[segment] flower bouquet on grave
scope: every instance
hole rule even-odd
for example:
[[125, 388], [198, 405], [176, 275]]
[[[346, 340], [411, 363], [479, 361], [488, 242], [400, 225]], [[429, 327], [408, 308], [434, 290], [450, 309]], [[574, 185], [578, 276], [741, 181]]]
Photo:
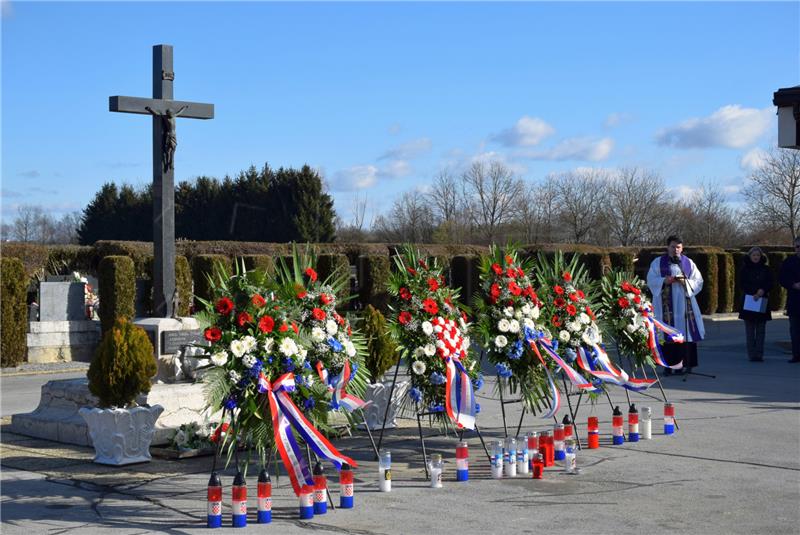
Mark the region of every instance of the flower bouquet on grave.
[[435, 259], [428, 263], [413, 247], [405, 246], [401, 254], [393, 258], [397, 269], [390, 275], [388, 290], [392, 297], [390, 328], [405, 356], [411, 381], [408, 397], [419, 409], [436, 414], [438, 421], [444, 424], [449, 420], [458, 428], [474, 429], [475, 415], [479, 410], [473, 391], [481, 386], [483, 380], [471, 355], [466, 314], [457, 305], [458, 293], [448, 287]]
[[602, 280], [602, 296], [601, 311], [607, 331], [616, 342], [620, 356], [624, 355], [630, 358], [635, 366], [669, 366], [662, 357], [658, 339], [657, 330], [662, 331], [669, 340], [679, 342], [684, 339], [679, 331], [656, 320], [652, 312], [652, 304], [643, 292], [645, 285], [638, 277], [618, 271], [611, 271]]
[[[353, 330], [347, 318], [337, 312], [337, 295], [345, 285], [349, 284], [348, 273], [334, 273], [321, 281], [314, 267], [316, 263], [313, 255], [302, 254], [294, 249], [291, 265], [284, 261], [279, 262], [277, 273], [278, 288], [275, 293], [285, 301], [293, 303], [301, 330], [308, 334], [310, 343], [306, 359], [330, 394], [329, 406], [331, 410], [344, 409], [346, 414], [358, 409], [363, 409], [366, 404], [362, 398], [367, 378], [361, 370], [362, 356], [366, 351], [365, 342], [358, 332]], [[357, 394], [349, 393], [348, 387]]]
[[317, 380], [307, 357], [311, 344], [307, 336], [302, 336], [296, 318], [293, 303], [283, 301], [270, 290], [262, 273], [248, 272], [237, 266], [237, 272], [230, 277], [222, 270], [217, 280], [212, 282], [216, 298], [210, 302], [203, 302], [207, 311], [198, 318], [206, 324], [204, 335], [211, 344], [210, 368], [204, 378], [207, 401], [212, 413], [222, 411], [222, 425], [228, 424], [226, 432], [218, 435], [220, 451], [227, 451], [228, 464], [240, 444], [255, 448], [263, 464], [268, 450], [276, 446], [285, 466], [295, 492], [299, 494], [302, 487], [314, 484], [306, 458], [297, 443], [300, 438], [320, 457], [329, 460], [338, 468], [343, 462], [356, 466], [351, 459], [342, 455], [310, 421], [324, 422], [328, 407], [329, 390]]
[[[547, 288], [547, 295], [543, 298], [550, 326], [558, 343], [553, 349], [568, 363], [575, 362], [578, 369], [593, 377], [592, 385], [597, 389], [608, 383], [635, 390], [641, 390], [650, 386], [630, 377], [613, 363], [603, 347], [601, 330], [597, 323], [598, 319], [593, 310], [599, 308], [589, 300], [593, 286], [589, 280], [584, 266], [579, 263], [578, 255], [574, 255], [569, 263], [565, 262], [563, 255], [559, 250], [550, 261], [540, 253], [539, 258], [540, 268], [539, 275], [543, 288]], [[586, 388], [585, 384], [578, 384], [573, 380], [573, 384], [582, 388]]]
[[99, 307], [99, 297], [94, 293], [92, 285], [88, 282], [88, 278], [77, 271], [73, 271], [72, 276], [74, 282], [79, 282], [84, 284], [85, 310], [87, 319], [92, 320], [99, 319], [97, 311]]
[[519, 392], [528, 410], [541, 409], [542, 401], [547, 399], [548, 379], [547, 365], [541, 356], [536, 345], [539, 335], [544, 329], [543, 324], [537, 324], [541, 316], [541, 305], [529, 275], [532, 267], [528, 261], [519, 261], [517, 252], [510, 246], [503, 251], [492, 245], [489, 255], [481, 258], [480, 271], [480, 292], [474, 296], [476, 319], [476, 331], [480, 335], [489, 360], [494, 366], [499, 379], [497, 388], [507, 388], [511, 394]]

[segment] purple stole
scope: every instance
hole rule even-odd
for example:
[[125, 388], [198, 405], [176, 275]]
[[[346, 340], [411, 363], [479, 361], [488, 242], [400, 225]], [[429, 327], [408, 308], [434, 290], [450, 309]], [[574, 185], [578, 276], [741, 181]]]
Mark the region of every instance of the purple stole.
[[[661, 293], [662, 301], [662, 316], [663, 320], [666, 324], [674, 326], [674, 316], [672, 296], [672, 285], [663, 284]], [[686, 327], [689, 331], [693, 342], [702, 340], [697, 325], [692, 304], [691, 298], [685, 290], [684, 294], [686, 301], [685, 306], [687, 323]], [[665, 254], [660, 257], [660, 273], [663, 278], [671, 275], [670, 262], [669, 256]], [[687, 278], [691, 276], [693, 272], [692, 266], [687, 256], [680, 255], [680, 264], [682, 272]]]

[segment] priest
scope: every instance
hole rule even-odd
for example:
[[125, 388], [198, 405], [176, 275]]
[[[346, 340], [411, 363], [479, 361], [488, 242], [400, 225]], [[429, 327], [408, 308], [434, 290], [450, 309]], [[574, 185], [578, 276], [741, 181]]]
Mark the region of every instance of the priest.
[[[668, 236], [666, 254], [659, 256], [651, 263], [647, 278], [647, 282], [652, 294], [654, 313], [657, 319], [679, 330], [684, 336], [685, 341], [681, 344], [668, 342], [663, 345], [663, 354], [667, 364], [676, 365], [682, 361], [684, 367], [680, 373], [687, 373], [698, 364], [697, 349], [697, 342], [704, 338], [704, 325], [696, 297], [703, 287], [703, 279], [694, 262], [683, 254], [683, 242], [679, 236]], [[672, 372], [668, 369], [667, 374]]]

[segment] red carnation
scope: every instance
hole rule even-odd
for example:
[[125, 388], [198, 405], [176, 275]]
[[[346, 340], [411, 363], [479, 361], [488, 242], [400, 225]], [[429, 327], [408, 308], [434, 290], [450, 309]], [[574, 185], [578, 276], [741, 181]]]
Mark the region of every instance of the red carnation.
[[630, 304], [628, 300], [626, 298], [622, 297], [623, 298], [619, 298], [617, 302], [620, 307], [624, 309], [624, 308], [628, 308]]
[[495, 283], [493, 283], [490, 288], [490, 295], [495, 299], [499, 297], [501, 292], [499, 285]]
[[572, 276], [571, 275], [569, 272], [564, 272], [562, 276], [563, 280], [567, 281], [568, 282], [572, 280]]
[[570, 316], [574, 316], [577, 312], [577, 310], [575, 306], [571, 304], [566, 306], [566, 310], [567, 312]]
[[412, 319], [412, 318], [411, 314], [407, 311], [401, 311], [398, 317], [398, 320], [400, 324], [405, 325], [409, 323]]
[[263, 307], [266, 303], [266, 301], [260, 294], [256, 294], [252, 296], [251, 300], [252, 304], [258, 308], [259, 308]]
[[321, 309], [316, 307], [312, 310], [312, 314], [313, 318], [319, 321], [323, 321], [324, 320], [326, 316], [325, 312]]
[[212, 327], [205, 329], [204, 334], [205, 339], [211, 342], [216, 342], [220, 340], [222, 336], [222, 331], [217, 327]]
[[462, 311], [461, 314], [462, 320], [463, 318], [464, 323], [468, 323], [468, 318], [465, 312]]
[[344, 317], [335, 312], [334, 312], [333, 316], [335, 321], [340, 325], [344, 325], [345, 321]]
[[275, 323], [274, 319], [270, 316], [263, 316], [258, 323], [258, 327], [261, 332], [268, 333], [272, 332], [274, 328]]
[[566, 303], [564, 299], [560, 297], [559, 297], [554, 300], [554, 305], [559, 308], [563, 308], [564, 307]]
[[517, 274], [515, 270], [512, 268], [508, 268], [506, 271], [506, 273], [507, 277], [512, 278], [516, 278]]
[[439, 284], [437, 280], [434, 278], [429, 278], [427, 282], [429, 287], [430, 291], [435, 291], [439, 288]]
[[520, 287], [513, 281], [511, 281], [508, 286], [509, 290], [512, 295], [517, 296], [521, 295], [522, 291], [521, 287]]
[[299, 328], [297, 324], [293, 321], [291, 322], [291, 326], [295, 334], [299, 334]]
[[636, 304], [640, 304], [641, 302], [641, 298], [637, 295], [635, 295], [634, 299], [633, 297], [633, 302]]
[[552, 325], [556, 327], [560, 327], [562, 325], [560, 319], [557, 315], [553, 315], [555, 316], [552, 316], [551, 321]]
[[423, 301], [423, 309], [428, 313], [432, 315], [438, 313], [439, 308], [436, 302], [429, 298]]
[[299, 290], [296, 295], [298, 299], [302, 299], [306, 297], [307, 295], [307, 291], [305, 290]]
[[505, 258], [506, 264], [511, 265], [513, 264], [513, 259], [510, 255], [506, 255]]
[[632, 287], [631, 291], [637, 296], [640, 295], [641, 291], [640, 289], [636, 287]]
[[236, 321], [239, 327], [243, 327], [248, 323], [252, 321], [252, 317], [249, 313], [245, 312], [242, 312], [237, 315]]
[[234, 305], [232, 301], [227, 297], [223, 297], [217, 301], [216, 306], [216, 310], [219, 314], [226, 315], [231, 313], [234, 309]]
[[413, 276], [415, 276], [417, 275], [417, 271], [413, 268], [411, 267], [407, 267], [407, 271]]
[[497, 275], [501, 275], [503, 274], [503, 270], [501, 266], [497, 263], [493, 263], [491, 267], [491, 268], [494, 272]]
[[594, 321], [596, 318], [589, 306], [586, 306], [585, 309], [586, 313], [590, 316], [590, 318]]
[[584, 299], [585, 295], [583, 291], [581, 290], [577, 290], [576, 293], [579, 299]]
[[564, 294], [564, 290], [562, 286], [557, 285], [553, 287], [555, 293], [559, 295], [563, 295]]
[[209, 438], [210, 442], [216, 443], [220, 440], [221, 436], [225, 434], [229, 428], [229, 423], [222, 423], [213, 433]]
[[570, 301], [574, 302], [578, 301], [578, 295], [575, 293], [570, 293], [568, 297], [569, 297]]
[[410, 291], [406, 288], [402, 286], [399, 290], [399, 295], [402, 299], [406, 300], [410, 300], [412, 296]]
[[326, 305], [332, 302], [332, 298], [333, 299], [331, 295], [325, 293], [321, 293], [320, 296], [320, 300], [322, 304]]
[[523, 277], [525, 275], [524, 271], [521, 267], [517, 267], [517, 273], [519, 277]]
[[313, 282], [317, 281], [318, 276], [316, 271], [312, 268], [310, 267], [306, 269], [304, 273], [308, 276], [311, 281]]
[[426, 263], [423, 259], [419, 259], [418, 262], [419, 266], [427, 270], [428, 268], [428, 267]]
[[280, 331], [278, 332], [286, 332], [288, 329], [288, 327], [286, 323], [285, 322], [281, 324], [278, 330]]

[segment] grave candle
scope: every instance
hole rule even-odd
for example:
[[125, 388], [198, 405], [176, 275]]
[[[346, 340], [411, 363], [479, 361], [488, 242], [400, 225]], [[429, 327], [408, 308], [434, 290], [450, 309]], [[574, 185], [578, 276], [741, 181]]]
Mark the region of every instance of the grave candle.
[[554, 460], [564, 460], [565, 458], [564, 446], [565, 434], [565, 425], [558, 423], [560, 424], [555, 424], [553, 433], [554, 447]]
[[529, 472], [529, 451], [528, 444], [527, 440], [517, 437], [517, 471], [518, 473], [527, 475]]
[[313, 514], [326, 514], [327, 510], [327, 480], [321, 462], [317, 461], [313, 470], [314, 491], [313, 500]]
[[381, 450], [379, 458], [379, 490], [382, 492], [391, 492], [391, 452], [387, 450]]
[[517, 447], [515, 437], [508, 437], [506, 441], [506, 448], [504, 454], [504, 460], [507, 477], [516, 477], [516, 463]]
[[461, 441], [456, 448], [456, 473], [457, 481], [461, 482], [465, 482], [469, 480], [469, 459], [468, 446], [466, 441]]
[[673, 434], [675, 430], [674, 407], [672, 403], [668, 402], [664, 404], [664, 434], [666, 435]]
[[348, 463], [343, 463], [340, 470], [340, 508], [344, 509], [347, 508], [353, 508], [354, 504], [354, 478], [352, 469]]
[[207, 492], [207, 528], [219, 528], [222, 524], [222, 488], [220, 478], [216, 472], [212, 472], [208, 485]]
[[628, 438], [629, 442], [639, 442], [639, 414], [637, 408], [636, 410], [635, 404], [631, 404], [629, 409], [628, 418]]
[[588, 432], [588, 449], [594, 449], [599, 448], [599, 421], [598, 417], [594, 416], [590, 416], [588, 419], [588, 426], [587, 424]]
[[257, 488], [258, 505], [257, 522], [260, 523], [271, 523], [271, 508], [272, 504], [271, 491], [271, 479], [265, 468], [259, 473]]
[[641, 420], [641, 439], [646, 440], [650, 440], [652, 437], [652, 430], [651, 411], [651, 407], [642, 407]]
[[306, 485], [301, 488], [299, 495], [299, 519], [310, 519], [314, 517], [314, 486]]
[[247, 489], [245, 480], [243, 474], [238, 470], [232, 486], [232, 527], [237, 528], [247, 527]]
[[623, 417], [618, 405], [614, 409], [612, 417], [612, 445], [620, 445], [624, 443], [623, 426]]

